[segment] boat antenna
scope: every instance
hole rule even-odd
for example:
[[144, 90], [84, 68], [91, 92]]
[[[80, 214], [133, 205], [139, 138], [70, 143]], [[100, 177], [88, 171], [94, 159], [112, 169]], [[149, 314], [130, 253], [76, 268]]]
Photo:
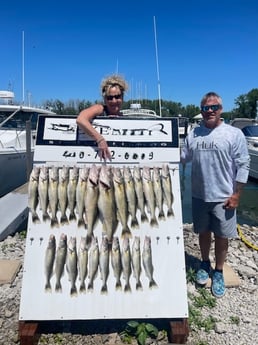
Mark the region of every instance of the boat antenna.
[[24, 31], [22, 31], [22, 104], [24, 104], [25, 95], [24, 92]]
[[156, 27], [156, 23], [155, 16], [153, 17], [154, 21], [154, 30], [155, 44], [156, 60], [157, 73], [158, 85], [158, 90], [159, 106], [159, 110], [160, 116], [162, 116], [161, 111], [161, 103], [160, 82], [159, 69], [158, 52], [157, 40]]

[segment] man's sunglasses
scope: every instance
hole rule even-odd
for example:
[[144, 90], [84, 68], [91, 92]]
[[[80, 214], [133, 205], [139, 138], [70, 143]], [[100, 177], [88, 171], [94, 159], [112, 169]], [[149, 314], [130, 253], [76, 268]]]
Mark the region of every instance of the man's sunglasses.
[[120, 94], [116, 94], [118, 95], [112, 95], [106, 96], [106, 99], [110, 101], [114, 99], [113, 98], [117, 99], [117, 100], [122, 98], [122, 95]]
[[220, 104], [217, 104], [213, 105], [201, 106], [201, 110], [204, 112], [207, 112], [210, 108], [212, 111], [216, 111], [220, 109], [221, 107], [221, 105]]

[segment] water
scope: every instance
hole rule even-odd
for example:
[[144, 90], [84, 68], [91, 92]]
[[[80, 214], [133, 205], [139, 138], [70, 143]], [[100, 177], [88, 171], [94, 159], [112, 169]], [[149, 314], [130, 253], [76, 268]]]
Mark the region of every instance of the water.
[[[254, 180], [249, 179], [247, 184], [246, 184], [240, 199], [240, 204], [237, 210], [237, 220], [240, 225], [246, 224], [250, 226], [258, 226], [258, 180]], [[181, 191], [182, 207], [183, 219], [183, 223], [192, 223], [191, 204], [191, 164], [186, 164], [185, 169], [180, 163], [180, 173]]]

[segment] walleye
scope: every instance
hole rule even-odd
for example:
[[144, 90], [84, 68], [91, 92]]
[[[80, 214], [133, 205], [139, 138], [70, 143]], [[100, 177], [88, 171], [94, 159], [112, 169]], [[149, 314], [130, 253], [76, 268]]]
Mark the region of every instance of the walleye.
[[149, 288], [157, 287], [157, 285], [154, 279], [153, 278], [153, 272], [154, 270], [152, 260], [151, 238], [150, 236], [145, 236], [143, 248], [142, 255], [143, 266], [147, 277], [149, 280]]
[[59, 175], [57, 166], [52, 166], [49, 170], [49, 181], [48, 188], [49, 204], [51, 215], [51, 227], [58, 226], [57, 212], [58, 208], [58, 177]]
[[53, 275], [53, 269], [56, 251], [56, 241], [55, 236], [51, 234], [49, 238], [48, 245], [45, 254], [45, 272], [46, 278], [45, 291], [47, 291], [51, 292], [52, 289], [51, 286], [50, 280]]
[[66, 260], [67, 252], [67, 237], [63, 232], [60, 237], [60, 238], [56, 254], [55, 267], [56, 282], [55, 289], [56, 292], [62, 292], [61, 279], [64, 273], [64, 268]]
[[139, 209], [141, 213], [141, 223], [148, 222], [148, 218], [145, 211], [145, 202], [144, 198], [143, 185], [141, 173], [139, 166], [135, 166], [133, 170], [133, 177], [134, 181], [135, 189], [137, 200], [137, 206]]
[[165, 220], [165, 216], [163, 208], [163, 197], [161, 181], [160, 170], [158, 167], [153, 167], [153, 186], [155, 198], [156, 205], [159, 211], [158, 218], [160, 220]]
[[98, 204], [99, 218], [103, 225], [103, 229], [104, 233], [107, 237], [110, 244], [112, 243], [112, 238], [117, 226], [117, 220], [115, 204], [114, 189], [113, 182], [111, 176], [111, 172], [106, 165], [102, 165], [100, 172], [99, 179], [99, 196], [97, 206]]
[[75, 210], [76, 200], [76, 190], [78, 179], [78, 167], [74, 166], [74, 167], [69, 169], [69, 176], [67, 188], [68, 208], [70, 212], [69, 217], [69, 221], [76, 220]]
[[99, 187], [98, 183], [99, 175], [99, 170], [95, 164], [93, 164], [90, 169], [88, 178], [87, 182], [85, 200], [85, 211], [87, 227], [87, 240], [89, 243], [93, 235], [93, 231], [97, 220], [97, 207], [99, 192]]
[[86, 189], [87, 184], [87, 180], [89, 173], [89, 168], [84, 167], [79, 169], [79, 173], [78, 180], [76, 188], [76, 205], [78, 216], [78, 221], [77, 223], [78, 227], [84, 227], [86, 226], [85, 222], [84, 217], [85, 204], [84, 204]]
[[98, 241], [97, 237], [92, 236], [91, 244], [89, 250], [89, 254], [88, 263], [89, 261], [88, 270], [88, 276], [89, 280], [88, 285], [88, 289], [89, 291], [93, 290], [94, 279], [96, 278], [98, 269], [99, 259], [99, 250]]
[[78, 254], [78, 262], [79, 274], [80, 286], [79, 290], [81, 293], [85, 293], [86, 291], [85, 281], [88, 271], [88, 267], [87, 269], [88, 263], [88, 248], [86, 240], [86, 237], [81, 237]]
[[136, 216], [137, 208], [137, 204], [136, 195], [133, 177], [130, 168], [124, 165], [123, 170], [123, 174], [125, 183], [125, 187], [126, 197], [128, 205], [128, 210], [131, 216], [131, 228], [139, 228], [139, 224]]
[[34, 166], [30, 174], [30, 176], [28, 186], [28, 206], [32, 215], [32, 222], [35, 223], [40, 223], [40, 220], [36, 210], [38, 205], [38, 186], [40, 169], [38, 166]]
[[158, 227], [158, 222], [155, 213], [155, 197], [154, 192], [152, 179], [150, 167], [145, 166], [144, 168], [143, 166], [143, 175], [142, 173], [143, 181], [143, 192], [144, 190], [145, 199], [147, 203], [147, 207], [151, 217], [150, 224], [153, 227]]
[[142, 290], [142, 284], [140, 280], [141, 270], [141, 261], [140, 242], [140, 238], [139, 236], [135, 236], [132, 247], [132, 262], [133, 274], [136, 280], [136, 290]]
[[111, 256], [111, 263], [113, 270], [114, 276], [116, 280], [116, 282], [115, 286], [116, 290], [120, 290], [122, 289], [121, 280], [122, 269], [121, 254], [119, 240], [117, 236], [114, 236], [113, 239], [112, 243]]
[[130, 238], [131, 236], [131, 232], [129, 228], [127, 223], [128, 221], [128, 207], [126, 197], [124, 179], [120, 168], [114, 166], [113, 170], [113, 174], [114, 192], [115, 199], [117, 211], [117, 217], [120, 222], [122, 226], [122, 237], [126, 236], [127, 234]]
[[77, 269], [78, 260], [76, 246], [76, 237], [70, 237], [70, 239], [68, 243], [68, 249], [67, 254], [66, 267], [68, 274], [69, 280], [71, 284], [70, 295], [73, 296], [77, 295], [76, 281], [78, 273], [78, 267]]
[[68, 224], [68, 219], [66, 214], [67, 202], [67, 188], [69, 176], [69, 167], [67, 166], [63, 166], [59, 171], [59, 175], [58, 194], [59, 206], [61, 213], [60, 223], [63, 224]]
[[132, 272], [131, 265], [131, 255], [129, 238], [128, 237], [124, 237], [122, 244], [121, 259], [122, 263], [122, 267], [123, 277], [125, 280], [124, 292], [131, 292], [130, 280], [131, 272]]
[[162, 165], [161, 174], [162, 189], [163, 193], [165, 202], [168, 208], [167, 213], [167, 217], [173, 217], [174, 215], [174, 213], [172, 207], [173, 202], [172, 183], [169, 168], [168, 164], [164, 164]]
[[47, 211], [48, 205], [48, 193], [49, 173], [49, 168], [46, 166], [42, 166], [40, 170], [39, 178], [38, 189], [39, 197], [40, 207], [42, 211], [42, 215], [43, 221], [50, 219], [50, 217]]
[[102, 280], [101, 294], [105, 294], [108, 292], [107, 285], [107, 281], [109, 273], [109, 244], [107, 236], [103, 236], [100, 248], [99, 257], [99, 264], [101, 280]]

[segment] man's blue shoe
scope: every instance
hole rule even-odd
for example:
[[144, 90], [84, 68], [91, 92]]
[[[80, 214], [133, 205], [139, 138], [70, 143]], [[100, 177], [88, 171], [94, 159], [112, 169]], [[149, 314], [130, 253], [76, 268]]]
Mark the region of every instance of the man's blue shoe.
[[224, 278], [222, 273], [217, 271], [214, 271], [212, 275], [212, 279], [211, 290], [213, 295], [218, 298], [223, 297], [225, 294], [226, 289], [225, 287]]
[[206, 262], [202, 261], [199, 269], [196, 274], [196, 283], [198, 283], [200, 285], [205, 285], [208, 281], [211, 271], [211, 267], [210, 262]]

